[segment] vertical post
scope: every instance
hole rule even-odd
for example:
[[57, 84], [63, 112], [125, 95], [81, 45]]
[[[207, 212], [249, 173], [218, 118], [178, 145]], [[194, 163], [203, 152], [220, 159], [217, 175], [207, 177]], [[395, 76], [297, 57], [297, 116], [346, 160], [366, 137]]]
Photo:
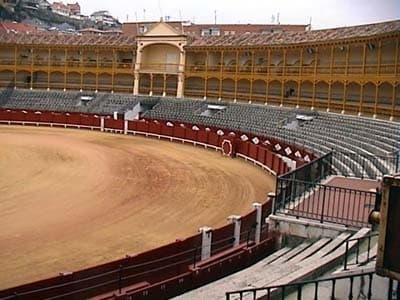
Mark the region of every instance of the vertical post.
[[267, 196], [267, 202], [271, 202], [272, 203], [271, 205], [272, 209], [272, 213], [274, 213], [275, 209], [276, 201], [276, 194], [273, 192], [269, 192]]
[[14, 49], [14, 89], [16, 89], [17, 85], [17, 47], [15, 44]]
[[48, 53], [48, 64], [47, 69], [48, 73], [47, 80], [47, 90], [51, 89], [50, 88], [50, 81], [51, 65], [51, 49], [49, 46]]
[[211, 246], [212, 234], [212, 230], [210, 227], [204, 226], [206, 227], [201, 227], [198, 231], [202, 233], [201, 255], [201, 260], [204, 260], [210, 257], [211, 253]]
[[101, 132], [104, 132], [104, 116], [101, 116], [100, 119], [100, 128]]
[[67, 48], [65, 48], [64, 55], [64, 85], [63, 90], [66, 91], [67, 79], [67, 74], [68, 58], [68, 52]]
[[256, 220], [255, 237], [255, 242], [257, 245], [260, 241], [261, 231], [261, 227], [262, 209], [262, 205], [259, 203], [253, 203], [253, 206], [256, 211]]
[[128, 120], [124, 120], [124, 134], [127, 135], [128, 131]]
[[30, 80], [30, 88], [32, 91], [33, 87], [33, 76], [34, 72], [33, 74], [34, 58], [34, 50], [32, 47], [30, 50], [31, 58], [30, 73], [31, 77]]
[[141, 64], [142, 54], [143, 50], [142, 47], [138, 47], [136, 53], [136, 59], [134, 67], [134, 80], [133, 93], [134, 95], [138, 95], [139, 93], [139, 75]]
[[165, 97], [166, 95], [166, 89], [167, 75], [165, 74], [163, 74], [163, 89], [162, 96]]
[[239, 245], [240, 241], [240, 234], [241, 220], [241, 216], [233, 215], [232, 215], [228, 217], [228, 220], [229, 222], [234, 224], [234, 238], [233, 247], [235, 247]]
[[323, 223], [324, 215], [325, 206], [326, 194], [326, 186], [323, 186], [323, 191], [324, 195], [323, 193], [322, 207], [321, 216], [320, 223]]
[[119, 265], [118, 280], [118, 288], [119, 294], [121, 294], [122, 288], [122, 276], [123, 266], [121, 265]]

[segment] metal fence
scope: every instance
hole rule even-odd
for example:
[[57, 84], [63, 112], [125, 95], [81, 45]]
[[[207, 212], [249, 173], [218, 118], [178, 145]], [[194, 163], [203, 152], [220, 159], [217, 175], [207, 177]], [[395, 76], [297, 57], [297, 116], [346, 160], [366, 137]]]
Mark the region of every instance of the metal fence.
[[301, 217], [320, 221], [321, 223], [326, 222], [341, 224], [348, 226], [358, 227], [369, 226], [368, 219], [370, 211], [374, 208], [376, 196], [376, 192], [365, 191], [326, 185], [322, 184], [282, 178], [278, 178], [277, 185], [275, 212], [294, 216], [298, 218]]

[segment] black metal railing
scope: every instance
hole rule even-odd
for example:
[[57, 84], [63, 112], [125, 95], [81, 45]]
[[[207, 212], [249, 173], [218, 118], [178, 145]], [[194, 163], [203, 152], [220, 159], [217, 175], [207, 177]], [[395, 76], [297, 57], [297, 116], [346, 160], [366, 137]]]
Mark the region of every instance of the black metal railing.
[[[280, 285], [272, 285], [264, 287], [225, 292], [226, 300], [237, 299], [251, 299], [255, 300], [260, 298], [269, 300], [272, 299], [285, 299], [289, 293], [294, 293], [298, 300], [305, 299], [369, 299], [397, 299], [391, 297], [395, 292], [393, 280], [388, 279], [388, 284], [385, 282], [376, 283], [377, 276], [374, 270], [367, 270], [369, 271], [349, 274], [334, 275], [327, 277], [314, 280], [310, 280]], [[399, 294], [399, 286], [397, 286], [397, 294]]]
[[279, 177], [277, 181], [275, 205], [275, 214], [282, 213], [300, 218], [301, 217], [320, 221], [321, 223], [328, 222], [357, 227], [369, 227], [368, 218], [370, 211], [375, 207], [376, 192], [358, 190], [315, 183], [289, 179]]
[[[371, 253], [371, 241], [372, 239], [376, 239], [378, 237], [378, 233], [374, 233], [366, 236], [361, 237], [357, 238], [353, 238], [346, 240], [346, 247], [344, 261], [344, 270], [348, 270], [348, 267], [352, 265], [363, 265], [375, 259], [376, 259], [376, 253]], [[351, 252], [349, 249], [351, 248], [350, 243], [352, 243], [354, 242], [356, 243], [355, 248], [355, 261], [352, 263], [349, 262], [349, 257]], [[367, 246], [366, 244], [367, 249], [363, 252], [363, 253], [365, 253], [360, 255], [360, 248], [363, 243], [366, 239], [367, 243]], [[363, 257], [360, 256], [363, 255]]]
[[313, 183], [315, 182], [319, 182], [324, 179], [333, 174], [332, 167], [332, 158], [333, 152], [330, 152], [294, 170], [280, 176], [279, 178], [305, 181]]

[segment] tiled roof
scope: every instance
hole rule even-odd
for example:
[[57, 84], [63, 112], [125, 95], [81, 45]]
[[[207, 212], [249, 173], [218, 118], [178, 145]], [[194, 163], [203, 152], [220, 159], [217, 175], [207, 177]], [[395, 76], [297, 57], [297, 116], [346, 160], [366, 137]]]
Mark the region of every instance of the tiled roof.
[[270, 45], [293, 44], [308, 43], [326, 41], [342, 40], [344, 39], [368, 37], [395, 32], [400, 32], [400, 20], [372, 24], [338, 28], [330, 29], [306, 31], [307, 32], [287, 32], [265, 33], [248, 33], [230, 36], [215, 36], [193, 37], [193, 38], [189, 46], [197, 46], [201, 47], [214, 46], [222, 46], [226, 47], [233, 46], [255, 46]]
[[46, 33], [33, 34], [11, 33], [0, 34], [0, 44], [17, 44], [40, 45], [46, 44], [47, 45], [76, 46], [136, 46], [136, 41], [134, 37], [127, 36], [107, 35], [86, 35], [68, 34]]
[[5, 33], [22, 32], [26, 33], [27, 32], [34, 32], [37, 30], [33, 27], [22, 23], [17, 23], [13, 22], [3, 21], [4, 22], [0, 22], [0, 33]]

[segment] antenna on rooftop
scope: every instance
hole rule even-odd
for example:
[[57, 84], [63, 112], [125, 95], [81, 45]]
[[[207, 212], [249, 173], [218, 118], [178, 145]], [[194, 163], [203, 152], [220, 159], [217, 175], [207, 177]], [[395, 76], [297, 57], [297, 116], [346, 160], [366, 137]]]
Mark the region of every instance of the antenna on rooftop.
[[275, 16], [276, 15], [272, 14], [271, 19], [271, 24], [274, 24], [275, 22]]
[[311, 26], [312, 22], [312, 18], [311, 15], [309, 19], [308, 30], [311, 30], [312, 24]]
[[218, 11], [214, 10], [214, 18], [215, 26], [217, 23], [217, 12]]
[[158, 0], [158, 4], [160, 15], [161, 19], [163, 15], [162, 9], [161, 2], [162, 1]]
[[278, 11], [277, 16], [277, 22], [278, 26], [280, 23], [279, 16], [280, 18], [280, 14]]
[[145, 18], [146, 10], [147, 9], [143, 9], [143, 20], [147, 19]]

